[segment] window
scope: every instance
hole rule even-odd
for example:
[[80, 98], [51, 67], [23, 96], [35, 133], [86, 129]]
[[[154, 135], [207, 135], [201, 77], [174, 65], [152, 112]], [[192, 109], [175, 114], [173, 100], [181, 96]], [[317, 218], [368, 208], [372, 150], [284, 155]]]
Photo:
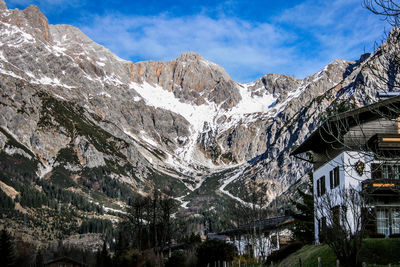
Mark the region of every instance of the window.
[[330, 188], [332, 189], [337, 187], [340, 183], [339, 171], [339, 167], [335, 167], [334, 169], [330, 171]]
[[391, 234], [400, 234], [400, 209], [398, 208], [379, 208], [376, 210], [377, 226], [377, 233], [384, 234], [385, 236], [389, 236]]
[[391, 171], [393, 170], [391, 165], [386, 164], [382, 166], [383, 168], [383, 179], [391, 179], [392, 177], [393, 172]]
[[387, 210], [383, 209], [378, 209], [377, 212], [377, 233], [384, 234], [385, 236], [389, 236], [389, 214]]
[[400, 179], [400, 165], [394, 165], [393, 168], [393, 179]]
[[372, 163], [371, 166], [371, 173], [372, 171], [371, 178], [374, 179], [400, 179], [400, 165], [396, 164], [388, 164]]
[[339, 168], [340, 167], [336, 167], [334, 170], [334, 184], [336, 188], [340, 183]]
[[399, 234], [400, 232], [400, 209], [393, 209], [392, 212], [392, 234]]
[[376, 209], [377, 229], [377, 233], [384, 234], [385, 236], [389, 236], [391, 234], [400, 234], [400, 208], [382, 207]]
[[325, 182], [325, 176], [323, 176], [317, 180], [317, 195], [318, 197], [324, 195], [326, 191]]

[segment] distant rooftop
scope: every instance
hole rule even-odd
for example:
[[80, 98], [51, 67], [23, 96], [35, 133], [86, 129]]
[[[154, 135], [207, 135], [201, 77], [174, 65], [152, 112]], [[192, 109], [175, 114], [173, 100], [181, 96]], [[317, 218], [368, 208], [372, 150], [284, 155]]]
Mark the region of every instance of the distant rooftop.
[[273, 230], [277, 228], [278, 227], [290, 224], [294, 222], [294, 218], [291, 216], [279, 216], [281, 217], [268, 218], [257, 221], [253, 223], [249, 224], [242, 225], [236, 228], [229, 229], [219, 233], [217, 234], [222, 235], [227, 235], [237, 233], [243, 233], [252, 231], [255, 227], [258, 229], [269, 230]]
[[380, 91], [382, 92], [378, 92], [377, 95], [380, 98], [387, 98], [391, 97], [400, 96], [400, 92], [394, 92]]

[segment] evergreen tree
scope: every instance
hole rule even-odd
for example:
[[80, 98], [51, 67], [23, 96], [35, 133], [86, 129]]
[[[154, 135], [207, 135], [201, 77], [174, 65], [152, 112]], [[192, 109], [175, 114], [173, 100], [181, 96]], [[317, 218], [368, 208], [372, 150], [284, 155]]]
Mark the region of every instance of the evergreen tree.
[[40, 251], [41, 250], [39, 250], [36, 256], [35, 261], [35, 267], [43, 267], [44, 265], [43, 257]]
[[106, 242], [104, 241], [103, 245], [102, 250], [99, 250], [96, 256], [96, 266], [101, 267], [106, 267], [111, 266], [111, 259], [108, 253]]
[[129, 243], [126, 237], [127, 236], [123, 234], [123, 229], [124, 229], [121, 225], [119, 229], [117, 234], [118, 234], [115, 247], [114, 260], [118, 260], [124, 253], [129, 247]]
[[6, 230], [2, 229], [0, 236], [0, 257], [2, 264], [2, 266], [8, 267], [15, 266], [15, 263], [16, 259], [14, 247], [11, 238], [9, 234]]
[[198, 266], [201, 267], [210, 265], [211, 266], [217, 262], [221, 262], [226, 261], [231, 262], [237, 255], [237, 249], [234, 245], [218, 239], [207, 239], [206, 241], [200, 244], [197, 248]]
[[1, 190], [0, 191], [0, 209], [6, 209], [13, 210], [15, 205], [13, 200], [6, 194]]
[[292, 201], [296, 208], [298, 212], [293, 212], [292, 216], [294, 217], [295, 221], [295, 226], [293, 232], [295, 239], [302, 242], [306, 244], [313, 242], [314, 238], [314, 208], [313, 185], [313, 177], [311, 172], [308, 173], [309, 179], [307, 184], [308, 190], [303, 190], [297, 189], [299, 195], [301, 200], [299, 201]]

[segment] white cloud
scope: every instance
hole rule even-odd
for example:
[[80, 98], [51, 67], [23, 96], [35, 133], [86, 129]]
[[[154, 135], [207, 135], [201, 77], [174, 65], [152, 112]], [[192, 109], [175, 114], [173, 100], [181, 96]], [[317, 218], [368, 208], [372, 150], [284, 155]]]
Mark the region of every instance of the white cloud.
[[305, 50], [303, 54], [299, 50], [299, 55], [308, 67], [309, 70], [318, 71], [316, 67], [321, 68], [328, 63], [336, 59], [357, 59], [364, 52], [372, 52], [375, 41], [381, 41], [383, 36], [383, 31], [386, 23], [380, 20], [378, 16], [374, 15], [362, 7], [362, 1], [358, 0], [335, 0], [331, 1], [313, 0], [306, 0], [300, 4], [284, 11], [279, 17], [273, 19], [286, 28], [292, 28], [296, 31], [300, 32], [309, 38], [310, 46], [314, 51]]
[[332, 25], [336, 25], [341, 22], [341, 15], [346, 14], [354, 14], [353, 12], [357, 11], [362, 8], [360, 0], [334, 0], [330, 1], [316, 0], [307, 0], [291, 8], [284, 10], [276, 19], [286, 23], [296, 23], [296, 26], [303, 27], [318, 27]]
[[260, 76], [274, 66], [287, 64], [293, 56], [293, 49], [282, 45], [286, 42], [292, 41], [292, 36], [281, 29], [267, 23], [253, 23], [233, 18], [224, 18], [215, 19], [202, 15], [174, 18], [163, 15], [152, 17], [130, 17], [118, 15], [110, 15], [105, 17], [96, 17], [90, 25], [82, 26], [82, 30], [92, 38], [109, 48], [123, 58], [138, 58], [160, 60], [170, 60], [187, 51], [192, 51], [200, 53], [206, 58], [221, 65], [235, 78], [241, 80], [254, 79], [254, 73]]
[[[380, 40], [383, 29], [383, 22], [376, 16], [361, 7], [361, 0], [305, 0], [300, 4], [285, 10], [278, 16], [263, 22], [246, 21], [231, 13], [227, 7], [234, 5], [237, 1], [226, 1], [221, 4], [223, 8], [216, 10], [217, 14], [203, 10], [201, 14], [177, 17], [167, 14], [152, 16], [125, 15], [112, 13], [104, 16], [89, 15], [85, 9], [79, 27], [92, 39], [102, 44], [123, 58], [137, 60], [170, 60], [187, 51], [193, 51], [201, 54], [206, 58], [222, 66], [236, 80], [243, 82], [251, 81], [267, 73], [274, 72], [302, 77], [313, 74], [335, 59], [357, 59], [363, 52], [365, 46], [367, 51], [371, 51], [375, 40]], [[64, 8], [83, 4], [85, 0], [36, 0], [35, 3], [51, 12], [58, 12]], [[29, 4], [32, 0], [9, 0], [12, 4]]]
[[259, 23], [242, 20], [237, 17], [222, 14], [217, 18], [213, 18], [205, 14], [181, 17], [172, 17], [164, 14], [151, 17], [111, 14], [105, 17], [95, 16], [90, 24], [81, 26], [84, 32], [125, 59], [170, 60], [187, 51], [193, 51], [201, 54], [206, 58], [224, 67], [233, 78], [239, 81], [250, 81], [270, 72], [275, 72], [302, 77], [313, 74], [335, 59], [357, 59], [363, 52], [364, 46], [371, 52], [374, 40], [379, 40], [382, 35], [383, 23], [376, 17], [363, 8], [359, 0], [351, 0], [319, 1], [307, 0], [301, 4], [286, 10], [278, 17], [273, 18], [268, 22]]

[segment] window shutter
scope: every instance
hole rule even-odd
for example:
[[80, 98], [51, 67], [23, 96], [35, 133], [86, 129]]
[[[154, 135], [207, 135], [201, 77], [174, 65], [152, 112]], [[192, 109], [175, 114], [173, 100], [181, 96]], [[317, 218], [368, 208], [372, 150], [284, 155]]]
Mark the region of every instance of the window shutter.
[[335, 187], [339, 185], [340, 183], [340, 176], [339, 167], [336, 167], [334, 170], [334, 177]]

